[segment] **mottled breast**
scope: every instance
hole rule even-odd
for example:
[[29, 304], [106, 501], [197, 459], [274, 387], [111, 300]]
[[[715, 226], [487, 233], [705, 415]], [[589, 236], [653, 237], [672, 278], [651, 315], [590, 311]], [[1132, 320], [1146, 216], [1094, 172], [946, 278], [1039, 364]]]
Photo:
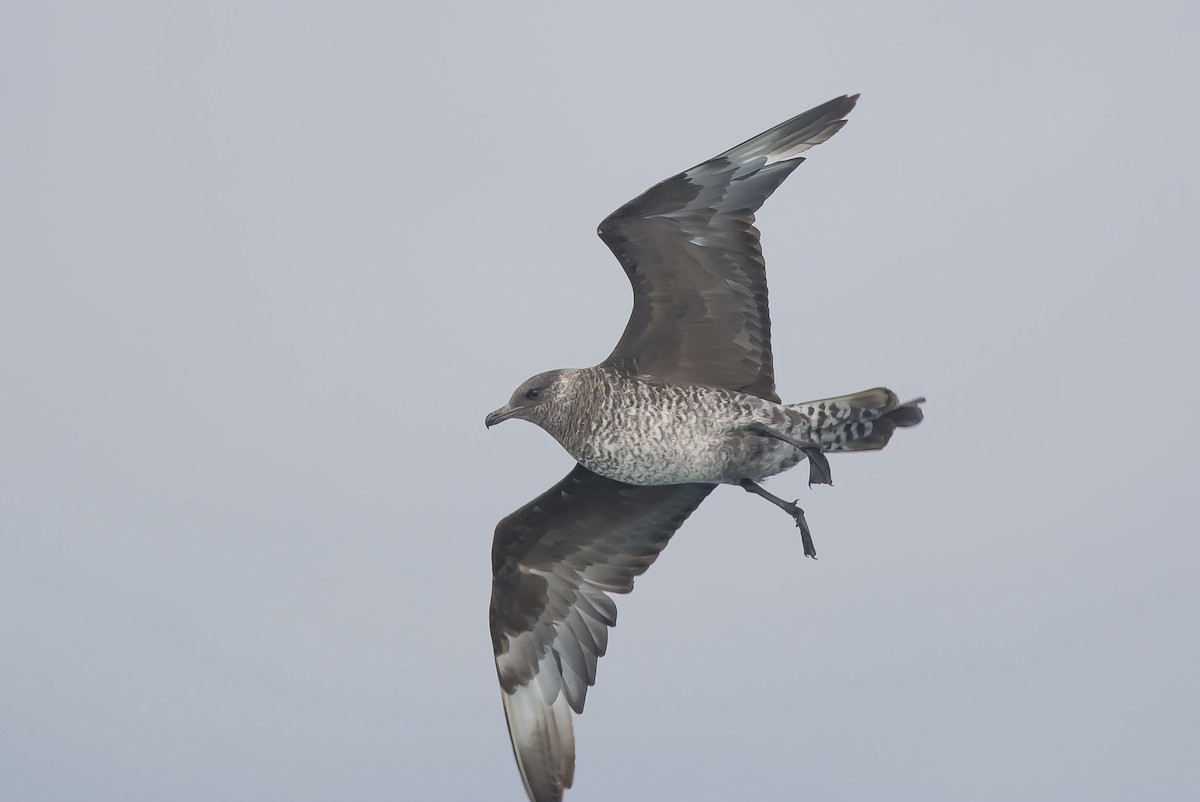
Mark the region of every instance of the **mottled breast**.
[[584, 466], [604, 476], [640, 486], [691, 483], [732, 483], [744, 478], [760, 479], [790, 468], [803, 456], [789, 444], [746, 431], [755, 422], [790, 429], [788, 413], [782, 406], [758, 397], [717, 388], [670, 384], [593, 369], [587, 388], [580, 387], [575, 427], [559, 439], [565, 448]]

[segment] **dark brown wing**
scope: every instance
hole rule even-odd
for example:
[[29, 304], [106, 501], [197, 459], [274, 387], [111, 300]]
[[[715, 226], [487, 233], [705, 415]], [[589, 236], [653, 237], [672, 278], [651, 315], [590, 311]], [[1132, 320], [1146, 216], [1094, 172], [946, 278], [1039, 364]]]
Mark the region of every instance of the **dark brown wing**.
[[775, 400], [766, 276], [754, 215], [766, 199], [803, 160], [798, 154], [828, 139], [845, 124], [844, 117], [854, 106], [858, 95], [839, 97], [800, 115], [712, 159], [660, 183], [612, 213], [600, 225], [597, 232], [623, 265], [634, 290], [634, 310], [618, 345], [603, 364], [637, 374], [681, 382], [705, 384], [739, 390]]
[[616, 607], [609, 594], [630, 592], [634, 579], [648, 568], [677, 529], [714, 487], [710, 485], [634, 486], [607, 479], [578, 465], [558, 484], [498, 524], [493, 545], [493, 585], [490, 609], [490, 622], [495, 658], [513, 749], [526, 788], [533, 802], [557, 802], [573, 779], [574, 751], [571, 711], [582, 712], [587, 688], [594, 684], [597, 661], [606, 651], [608, 628], [616, 624]]

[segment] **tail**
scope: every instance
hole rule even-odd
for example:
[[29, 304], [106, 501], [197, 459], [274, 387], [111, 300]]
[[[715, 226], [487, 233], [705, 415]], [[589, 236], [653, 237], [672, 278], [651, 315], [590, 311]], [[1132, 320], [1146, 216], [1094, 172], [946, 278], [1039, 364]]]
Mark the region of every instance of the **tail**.
[[877, 450], [885, 447], [895, 429], [911, 427], [923, 421], [923, 413], [919, 405], [926, 401], [923, 397], [900, 403], [895, 393], [886, 388], [875, 388], [846, 396], [788, 405], [798, 432], [806, 439], [819, 443], [823, 451], [839, 452]]

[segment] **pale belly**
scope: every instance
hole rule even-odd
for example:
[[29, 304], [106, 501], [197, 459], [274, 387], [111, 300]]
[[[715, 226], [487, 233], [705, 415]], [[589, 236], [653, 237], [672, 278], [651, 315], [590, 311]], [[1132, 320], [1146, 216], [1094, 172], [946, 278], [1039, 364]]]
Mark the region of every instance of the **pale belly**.
[[582, 465], [603, 476], [634, 485], [664, 485], [694, 483], [736, 483], [743, 479], [759, 480], [791, 468], [803, 458], [803, 454], [792, 446], [775, 439], [748, 432], [744, 428], [694, 423], [681, 430], [662, 420], [641, 420], [637, 424], [598, 432], [585, 447], [572, 454]]

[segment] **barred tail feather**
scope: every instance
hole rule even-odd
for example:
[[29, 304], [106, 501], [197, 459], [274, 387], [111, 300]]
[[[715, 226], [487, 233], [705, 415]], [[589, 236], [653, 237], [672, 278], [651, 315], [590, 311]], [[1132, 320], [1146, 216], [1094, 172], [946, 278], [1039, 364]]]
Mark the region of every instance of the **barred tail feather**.
[[800, 430], [805, 432], [805, 438], [818, 442], [825, 451], [845, 452], [883, 449], [896, 429], [911, 427], [921, 422], [923, 415], [920, 405], [926, 401], [922, 396], [901, 404], [895, 393], [886, 388], [875, 388], [846, 396], [788, 405], [788, 409], [797, 415]]

